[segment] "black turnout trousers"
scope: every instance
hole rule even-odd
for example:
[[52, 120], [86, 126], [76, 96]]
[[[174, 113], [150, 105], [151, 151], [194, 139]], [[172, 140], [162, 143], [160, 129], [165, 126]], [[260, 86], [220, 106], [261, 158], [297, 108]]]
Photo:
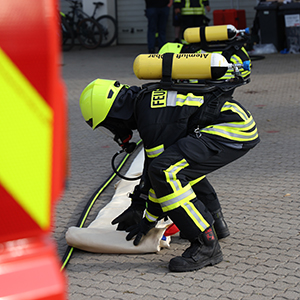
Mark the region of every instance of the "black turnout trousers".
[[[192, 134], [180, 139], [174, 144], [166, 149], [163, 153], [153, 160], [149, 166], [148, 173], [152, 187], [155, 193], [156, 202], [160, 204], [163, 212], [166, 213], [184, 235], [191, 241], [198, 237], [204, 231], [213, 224], [214, 221], [212, 216], [207, 208], [210, 204], [208, 195], [210, 195], [212, 201], [218, 201], [213, 188], [204, 176], [222, 167], [246, 154], [250, 150], [246, 149], [242, 149], [242, 143], [239, 149], [222, 144], [212, 137], [202, 134], [199, 138]], [[200, 201], [201, 194], [206, 201]], [[206, 202], [204, 206], [203, 202]]]

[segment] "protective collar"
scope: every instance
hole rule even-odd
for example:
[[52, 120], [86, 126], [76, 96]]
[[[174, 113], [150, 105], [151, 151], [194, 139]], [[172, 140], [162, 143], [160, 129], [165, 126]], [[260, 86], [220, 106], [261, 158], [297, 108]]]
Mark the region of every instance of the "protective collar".
[[120, 91], [113, 104], [108, 114], [108, 117], [117, 118], [117, 119], [126, 120], [130, 119], [130, 117], [132, 117], [134, 110], [134, 101], [137, 95], [141, 88], [136, 86], [133, 86], [129, 88], [124, 88]]

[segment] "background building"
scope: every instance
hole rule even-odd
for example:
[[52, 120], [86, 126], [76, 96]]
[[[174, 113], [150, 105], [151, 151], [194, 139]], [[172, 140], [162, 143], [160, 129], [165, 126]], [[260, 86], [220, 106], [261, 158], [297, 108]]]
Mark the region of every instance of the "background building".
[[[145, 16], [145, 1], [141, 0], [101, 0], [105, 4], [97, 11], [97, 16], [104, 14], [109, 14], [117, 19], [118, 27], [118, 44], [147, 44], [146, 36], [147, 32], [147, 20]], [[257, 0], [233, 0], [229, 1], [217, 0], [211, 0], [210, 2], [211, 12], [206, 15], [211, 20], [209, 25], [214, 25], [213, 20], [213, 10], [231, 9], [245, 10], [246, 16], [246, 26], [251, 28], [252, 26], [256, 11], [254, 7], [256, 6], [259, 1]], [[174, 29], [172, 25], [172, 14], [170, 14], [168, 22], [167, 35], [167, 41], [174, 41]], [[96, 0], [79, 0], [83, 3], [83, 8], [88, 14], [92, 14], [94, 7], [93, 3]], [[69, 0], [60, 0], [61, 7], [61, 11], [67, 12], [71, 9], [69, 7], [72, 1]]]

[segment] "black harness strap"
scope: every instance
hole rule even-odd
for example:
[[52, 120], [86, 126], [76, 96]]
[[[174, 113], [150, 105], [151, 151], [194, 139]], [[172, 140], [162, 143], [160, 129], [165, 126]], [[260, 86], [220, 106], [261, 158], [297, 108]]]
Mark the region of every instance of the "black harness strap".
[[201, 26], [200, 29], [200, 42], [202, 43], [206, 43], [207, 42], [205, 34], [205, 26]]
[[219, 116], [221, 109], [226, 101], [228, 100], [228, 97], [224, 97], [225, 92], [221, 89], [217, 89], [209, 94], [207, 98], [207, 99], [204, 100], [204, 104], [201, 107], [202, 110], [200, 115], [198, 124], [200, 128], [203, 128], [210, 124]]
[[172, 69], [173, 59], [174, 53], [165, 53], [164, 55], [163, 53], [162, 66], [162, 76], [161, 83], [162, 89], [169, 89], [172, 85], [173, 84], [172, 77]]

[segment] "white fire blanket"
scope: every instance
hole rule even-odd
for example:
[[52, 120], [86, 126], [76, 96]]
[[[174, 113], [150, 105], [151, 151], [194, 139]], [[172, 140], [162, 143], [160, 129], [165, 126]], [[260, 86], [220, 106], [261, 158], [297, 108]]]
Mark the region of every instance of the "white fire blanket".
[[[139, 182], [139, 180], [131, 181], [121, 179], [116, 185], [115, 193], [111, 201], [102, 209], [101, 209], [96, 218], [87, 228], [71, 227], [66, 231], [66, 242], [72, 247], [87, 251], [97, 253], [151, 253], [160, 251], [161, 247], [170, 247], [170, 236], [166, 237], [164, 235], [165, 230], [172, 223], [170, 222], [160, 221], [155, 228], [154, 228], [145, 236], [143, 238], [138, 246], [133, 246], [133, 240], [129, 241], [126, 241], [126, 237], [127, 233], [124, 231], [116, 231], [117, 225], [111, 225], [111, 221], [125, 210], [130, 204], [131, 199], [127, 196], [131, 192], [133, 192], [134, 188]], [[144, 150], [141, 150], [140, 152], [134, 160], [126, 174], [127, 177], [136, 177], [141, 175], [144, 161]]]

